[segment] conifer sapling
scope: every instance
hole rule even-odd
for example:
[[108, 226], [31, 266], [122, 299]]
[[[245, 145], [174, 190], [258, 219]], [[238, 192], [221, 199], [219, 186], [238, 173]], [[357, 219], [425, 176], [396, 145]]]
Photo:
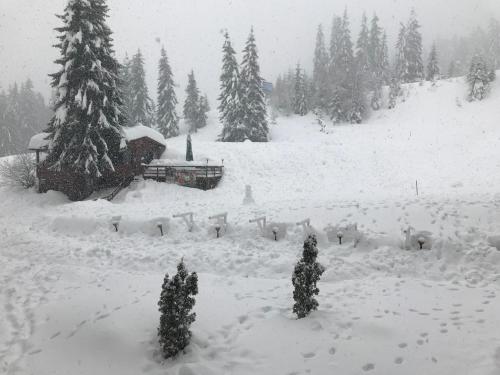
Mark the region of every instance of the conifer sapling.
[[189, 134], [188, 133], [187, 140], [186, 157], [186, 161], [192, 161], [194, 160], [192, 148], [192, 144], [191, 135]]
[[296, 313], [299, 319], [306, 317], [313, 311], [317, 309], [319, 305], [314, 296], [319, 294], [319, 290], [317, 287], [317, 283], [326, 269], [319, 263], [316, 261], [318, 253], [316, 236], [310, 234], [304, 243], [304, 247], [302, 259], [296, 264], [292, 278], [292, 282], [294, 287], [293, 297], [295, 301], [293, 308], [293, 312]]
[[159, 341], [164, 358], [174, 357], [188, 346], [192, 335], [189, 329], [191, 324], [195, 321], [196, 313], [191, 312], [196, 302], [193, 296], [198, 295], [198, 278], [196, 273], [189, 274], [182, 260], [177, 267], [177, 274], [172, 278], [167, 274], [164, 279], [161, 295], [158, 304], [161, 315], [158, 331]]

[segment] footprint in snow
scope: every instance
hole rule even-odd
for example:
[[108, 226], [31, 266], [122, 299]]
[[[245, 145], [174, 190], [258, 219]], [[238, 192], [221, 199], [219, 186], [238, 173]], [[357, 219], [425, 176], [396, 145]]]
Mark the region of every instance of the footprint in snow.
[[329, 349], [329, 354], [331, 355], [335, 355], [336, 351], [337, 350], [333, 347]]
[[394, 363], [397, 364], [402, 364], [404, 360], [404, 358], [402, 357], [397, 357], [396, 359], [395, 357]]
[[302, 353], [302, 356], [306, 359], [310, 359], [316, 356], [317, 355], [313, 352], [310, 352], [306, 353]]

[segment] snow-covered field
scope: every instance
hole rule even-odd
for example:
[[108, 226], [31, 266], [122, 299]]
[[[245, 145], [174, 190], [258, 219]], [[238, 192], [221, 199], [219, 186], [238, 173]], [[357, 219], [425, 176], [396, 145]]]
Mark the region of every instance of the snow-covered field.
[[[366, 125], [329, 127], [329, 134], [320, 133], [312, 117], [280, 119], [272, 127], [272, 142], [265, 144], [225, 144], [213, 142], [220, 129], [215, 121], [193, 138], [194, 153], [223, 161], [227, 172], [218, 189], [206, 192], [154, 182], [139, 182], [121, 193], [114, 202], [94, 201], [70, 203], [59, 193], [44, 194], [0, 188], [0, 373], [48, 375], [63, 374], [148, 374], [197, 375], [250, 374], [275, 375], [384, 374], [494, 375], [500, 373], [500, 252], [493, 245], [500, 246], [500, 172], [500, 85], [497, 81], [490, 99], [479, 103], [465, 102], [465, 85], [458, 80], [438, 82], [437, 87], [414, 85], [408, 88], [409, 97], [394, 110], [377, 111]], [[182, 256], [190, 270], [199, 272], [200, 284], [192, 343], [183, 357], [162, 363], [156, 353], [157, 305], [164, 272], [173, 272]], [[294, 224], [308, 217], [319, 236], [320, 261], [327, 269], [320, 283], [319, 310], [300, 322], [293, 317], [291, 274], [302, 248], [303, 230]], [[356, 248], [350, 241], [341, 245], [329, 242], [324, 228], [357, 223], [363, 238]], [[431, 232], [432, 250], [404, 250], [404, 230], [409, 226]], [[287, 224], [287, 237], [277, 242], [263, 237], [250, 219], [265, 215], [269, 222]], [[229, 230], [217, 240], [209, 216], [228, 211]], [[171, 218], [173, 214], [193, 211], [197, 229], [189, 234], [183, 221]], [[167, 158], [184, 151], [185, 136], [168, 141]], [[256, 204], [242, 205], [246, 185], [251, 185]], [[167, 236], [161, 238], [155, 223], [170, 220]], [[115, 233], [111, 221], [114, 216], [121, 216], [119, 233]]]

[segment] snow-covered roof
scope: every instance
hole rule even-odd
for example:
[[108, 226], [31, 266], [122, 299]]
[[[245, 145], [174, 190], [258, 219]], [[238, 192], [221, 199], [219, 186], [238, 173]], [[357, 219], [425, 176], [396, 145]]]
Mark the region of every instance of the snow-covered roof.
[[[127, 141], [131, 141], [146, 137], [147, 137], [159, 143], [159, 144], [166, 145], [166, 141], [162, 134], [155, 130], [151, 128], [139, 124], [133, 127], [123, 127], [123, 133]], [[50, 144], [50, 139], [46, 139], [50, 136], [50, 133], [41, 133], [32, 137], [29, 143], [28, 149], [33, 150], [37, 150], [48, 149]]]
[[28, 149], [31, 150], [37, 150], [48, 149], [50, 143], [50, 139], [46, 139], [50, 136], [50, 133], [41, 133], [32, 137], [29, 143]]
[[162, 134], [157, 131], [153, 129], [140, 124], [132, 127], [123, 127], [123, 131], [127, 141], [131, 141], [146, 137], [147, 137], [163, 145], [166, 145], [166, 141]]

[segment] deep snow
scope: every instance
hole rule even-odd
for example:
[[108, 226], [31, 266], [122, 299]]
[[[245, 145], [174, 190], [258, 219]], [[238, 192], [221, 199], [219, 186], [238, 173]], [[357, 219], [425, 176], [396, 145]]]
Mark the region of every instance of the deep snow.
[[[330, 126], [327, 134], [321, 133], [312, 116], [301, 118], [280, 118], [272, 128], [272, 142], [265, 144], [225, 144], [213, 142], [221, 129], [213, 115], [209, 126], [192, 137], [195, 159], [224, 160], [226, 173], [218, 189], [207, 192], [143, 180], [120, 194], [113, 203], [102, 201], [68, 202], [59, 192], [43, 194], [0, 187], [0, 370], [8, 374], [172, 374], [177, 375], [266, 374], [464, 374], [491, 375], [500, 373], [499, 293], [500, 281], [500, 253], [495, 247], [500, 230], [499, 159], [500, 84], [496, 83], [490, 99], [479, 103], [465, 102], [465, 84], [460, 80], [438, 82], [437, 87], [409, 85], [407, 99], [394, 110], [375, 112], [367, 124]], [[161, 364], [156, 353], [157, 303], [164, 272], [172, 272], [182, 256], [190, 270], [200, 272], [200, 291], [195, 309], [199, 318], [192, 327], [194, 338], [185, 356]], [[291, 273], [301, 251], [304, 232], [296, 223], [309, 217], [319, 237], [319, 260], [327, 269], [319, 285], [319, 310], [300, 322], [292, 316]], [[350, 240], [342, 245], [329, 242], [325, 229], [344, 226], [356, 222], [362, 237], [356, 248]], [[432, 250], [404, 250], [404, 228], [431, 232]], [[265, 215], [271, 225], [287, 226], [286, 237], [278, 242], [263, 237], [251, 219]], [[223, 237], [216, 240], [211, 215], [227, 212], [229, 225]], [[167, 141], [167, 160], [184, 153], [185, 136]], [[197, 228], [189, 234], [183, 221], [171, 215], [192, 211]], [[251, 185], [256, 204], [243, 205], [246, 185]], [[169, 227], [166, 237], [160, 237], [157, 222]], [[120, 215], [119, 233], [114, 232], [112, 220]], [[419, 197], [414, 190], [418, 180]]]

